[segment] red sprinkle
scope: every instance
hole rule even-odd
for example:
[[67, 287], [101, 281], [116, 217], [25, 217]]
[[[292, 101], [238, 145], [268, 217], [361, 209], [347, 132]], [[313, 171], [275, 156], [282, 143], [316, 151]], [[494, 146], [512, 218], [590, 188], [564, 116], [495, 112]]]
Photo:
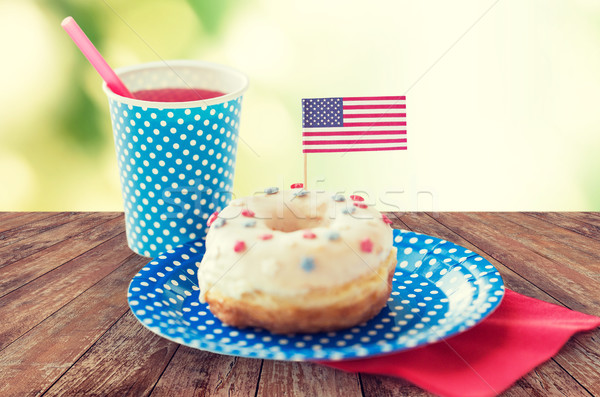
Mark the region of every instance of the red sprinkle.
[[304, 238], [308, 239], [312, 239], [316, 238], [316, 234], [310, 231], [305, 231], [305, 233], [303, 235]]
[[234, 246], [234, 251], [237, 253], [244, 251], [246, 249], [246, 245], [244, 241], [236, 241], [236, 242]]
[[382, 219], [384, 223], [391, 225], [392, 223], [392, 221], [384, 214], [382, 214]]
[[299, 188], [303, 188], [304, 187], [303, 183], [295, 183], [290, 186], [291, 189]]
[[362, 251], [365, 252], [369, 253], [371, 252], [373, 248], [373, 244], [371, 240], [368, 237], [363, 240], [361, 240], [360, 245]]
[[352, 195], [351, 194], [350, 199], [354, 201], [363, 202], [364, 200], [364, 198], [358, 195]]
[[368, 207], [367, 205], [359, 202], [354, 202], [353, 205], [357, 207], [362, 208], [364, 209]]
[[244, 209], [241, 211], [241, 215], [247, 217], [254, 217], [255, 213], [252, 211], [248, 209]]
[[210, 227], [215, 220], [217, 219], [219, 213], [220, 212], [216, 211], [208, 218], [207, 222], [207, 226]]
[[263, 240], [268, 240], [273, 238], [273, 235], [271, 234], [264, 234], [258, 237]]

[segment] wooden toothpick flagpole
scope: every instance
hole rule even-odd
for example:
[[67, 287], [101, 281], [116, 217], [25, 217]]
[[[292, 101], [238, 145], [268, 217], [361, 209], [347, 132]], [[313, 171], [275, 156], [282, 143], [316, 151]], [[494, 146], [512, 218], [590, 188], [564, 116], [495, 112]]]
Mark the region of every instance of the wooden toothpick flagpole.
[[304, 189], [307, 189], [307, 153], [304, 153], [304, 181], [303, 179], [304, 185]]

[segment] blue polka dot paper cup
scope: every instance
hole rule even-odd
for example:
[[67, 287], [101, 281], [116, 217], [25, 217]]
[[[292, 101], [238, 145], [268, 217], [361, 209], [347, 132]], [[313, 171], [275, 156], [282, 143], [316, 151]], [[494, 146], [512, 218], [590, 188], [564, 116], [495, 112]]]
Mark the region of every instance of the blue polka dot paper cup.
[[133, 251], [143, 256], [152, 257], [188, 241], [204, 237], [206, 233], [206, 221], [213, 212], [221, 210], [230, 201], [234, 174], [242, 97], [248, 85], [248, 78], [240, 72], [221, 65], [197, 61], [166, 61], [116, 69], [117, 73], [131, 92], [160, 89], [197, 89], [219, 91], [226, 95], [203, 100], [182, 102], [155, 102], [126, 98], [115, 94], [104, 85], [104, 90], [108, 97], [123, 198], [128, 245]]

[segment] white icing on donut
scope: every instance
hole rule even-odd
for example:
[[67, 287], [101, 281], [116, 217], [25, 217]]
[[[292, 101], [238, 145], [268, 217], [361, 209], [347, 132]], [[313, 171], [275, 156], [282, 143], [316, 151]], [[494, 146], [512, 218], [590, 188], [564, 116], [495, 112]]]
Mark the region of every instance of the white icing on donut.
[[[239, 299], [246, 292], [262, 292], [276, 296], [292, 296], [307, 293], [312, 289], [342, 285], [376, 270], [388, 256], [393, 245], [392, 228], [382, 219], [382, 215], [372, 207], [362, 208], [356, 207], [352, 199], [341, 201], [331, 193], [300, 190], [296, 189], [237, 199], [221, 211], [207, 233], [206, 244], [207, 249], [198, 271], [201, 301], [210, 288], [217, 288], [221, 295]], [[236, 251], [235, 247], [245, 246], [245, 249]], [[364, 249], [373, 246], [370, 253]], [[299, 190], [307, 193], [298, 195]], [[354, 207], [353, 213], [347, 210]]]

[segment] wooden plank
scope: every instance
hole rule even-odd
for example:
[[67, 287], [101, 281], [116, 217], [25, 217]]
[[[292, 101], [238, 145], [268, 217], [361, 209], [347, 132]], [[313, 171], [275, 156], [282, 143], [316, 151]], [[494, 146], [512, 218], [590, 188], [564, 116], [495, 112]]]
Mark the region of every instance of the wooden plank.
[[506, 236], [505, 231], [497, 229], [479, 221], [475, 213], [438, 213], [436, 219], [468, 240], [492, 257], [511, 269], [537, 286], [543, 286], [544, 291], [568, 307], [572, 309], [595, 315], [600, 315], [600, 293], [595, 280], [561, 264], [548, 259], [531, 250], [519, 241]]
[[324, 396], [362, 396], [360, 382], [357, 374], [349, 373], [339, 370], [308, 362], [289, 362], [270, 360], [264, 360], [258, 390], [256, 395], [265, 397], [291, 395]]
[[537, 396], [564, 396], [575, 397], [580, 396], [589, 397], [592, 395], [584, 389], [581, 385], [567, 373], [554, 361], [550, 361], [535, 369], [522, 378], [517, 381], [514, 386], [502, 393], [502, 397], [524, 396], [522, 397]]
[[[125, 313], [129, 310], [126, 299], [126, 291], [130, 280], [148, 259], [130, 253], [121, 259], [118, 268], [86, 291], [87, 285], [79, 285], [79, 291], [85, 291], [0, 352], [0, 366], [3, 380], [0, 384], [0, 395], [5, 396], [35, 395], [40, 394], [48, 388], [64, 373]], [[136, 361], [115, 369], [124, 371], [127, 366], [137, 366]], [[108, 346], [109, 350], [116, 349], [120, 343], [112, 339], [113, 346]], [[35, 316], [36, 310], [24, 309], [28, 314]], [[104, 381], [101, 375], [94, 379], [100, 384]], [[87, 263], [79, 263], [80, 267], [93, 266]], [[95, 259], [101, 262], [104, 257], [100, 256]], [[137, 354], [146, 355], [147, 351], [141, 351]], [[31, 293], [28, 298], [34, 299], [35, 294]], [[140, 338], [136, 335], [131, 338]]]
[[600, 211], [591, 212], [593, 211], [587, 212], [584, 211], [580, 212], [562, 212], [560, 213], [567, 215], [565, 216], [573, 217], [577, 219], [580, 219], [593, 225], [598, 225], [600, 222]]
[[0, 211], [0, 224], [4, 221], [12, 218], [22, 216], [22, 215], [30, 213], [31, 212], [10, 212]]
[[99, 213], [79, 213], [76, 218], [40, 233], [32, 235], [27, 238], [19, 240], [0, 248], [0, 268], [27, 257], [32, 254], [77, 235], [83, 230], [86, 230], [106, 221], [115, 218], [119, 214], [113, 212]]
[[176, 351], [179, 345], [155, 334], [148, 330], [140, 324], [129, 310], [125, 315], [100, 338], [85, 355], [72, 366], [44, 395], [49, 396], [62, 396], [66, 395], [83, 396], [144, 396], [149, 394]]
[[44, 212], [18, 212], [10, 213], [4, 212], [0, 221], [0, 233], [4, 232], [8, 230], [23, 226], [25, 224], [53, 216], [57, 215], [56, 213]]
[[600, 240], [600, 217], [597, 217], [590, 213], [586, 213], [542, 212], [527, 212], [526, 214], [556, 225], [587, 237]]
[[597, 329], [583, 333], [577, 334], [566, 343], [559, 353], [559, 354], [552, 358], [594, 396], [600, 396], [600, 329]]
[[[568, 246], [593, 255], [593, 259], [600, 260], [600, 241], [596, 238], [585, 236], [581, 233], [559, 226], [554, 223], [544, 219], [526, 214], [514, 212], [499, 212], [497, 213], [489, 213], [486, 215], [499, 215], [529, 230], [530, 234], [538, 234], [550, 239], [563, 243]], [[565, 219], [571, 221], [570, 213], [556, 213], [555, 219]], [[600, 220], [597, 227], [600, 231]]]
[[262, 360], [215, 354], [184, 346], [180, 346], [167, 368], [151, 393], [151, 397], [166, 396], [187, 396], [191, 397], [202, 396], [243, 396], [254, 397], [258, 386], [258, 382], [262, 364]]
[[49, 247], [38, 251], [27, 257], [0, 268], [0, 297], [26, 284], [70, 260], [84, 253], [90, 249], [111, 238], [123, 232], [124, 227], [123, 220], [123, 216], [115, 214], [116, 218], [105, 222], [101, 219], [98, 219], [98, 224], [90, 229], [82, 231], [73, 237], [60, 242]]
[[70, 222], [77, 219], [85, 217], [90, 215], [90, 213], [80, 212], [61, 212], [37, 220], [28, 222], [22, 225], [0, 233], [0, 248], [5, 247], [18, 241], [29, 238], [37, 234], [45, 232], [63, 224]]
[[387, 376], [383, 376], [367, 374], [361, 374], [361, 380], [363, 388], [364, 397], [378, 397], [413, 396], [433, 397], [435, 395], [424, 390], [403, 379]]
[[517, 213], [475, 213], [478, 220], [492, 227], [502, 230], [504, 235], [518, 241], [531, 250], [557, 263], [561, 263], [576, 271], [600, 282], [600, 242], [570, 231], [533, 217]]
[[22, 287], [0, 298], [0, 325], [0, 351], [2, 349], [60, 308], [113, 271], [132, 253], [127, 246], [125, 233], [122, 233], [76, 258], [51, 271]]

